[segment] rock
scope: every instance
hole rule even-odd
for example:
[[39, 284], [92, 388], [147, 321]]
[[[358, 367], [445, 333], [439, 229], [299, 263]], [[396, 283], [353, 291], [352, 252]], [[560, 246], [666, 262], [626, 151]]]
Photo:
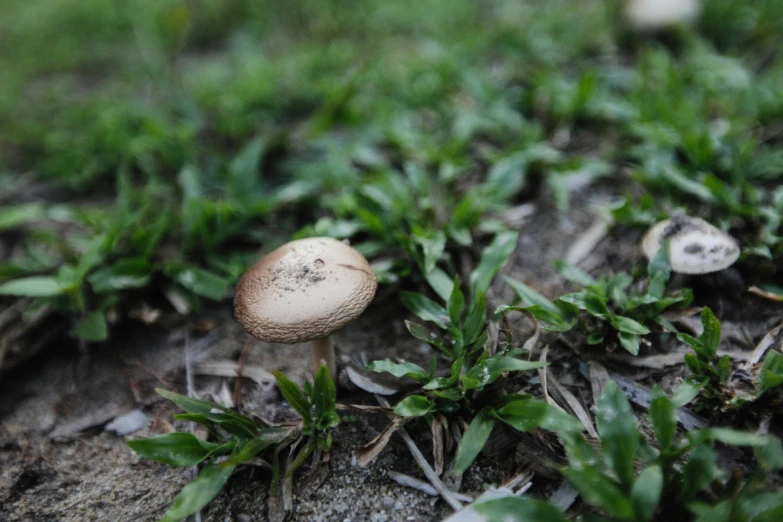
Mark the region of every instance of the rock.
[[138, 431], [145, 427], [148, 421], [147, 417], [140, 409], [136, 409], [130, 412], [114, 418], [112, 421], [105, 426], [105, 431], [111, 431], [121, 436], [129, 435]]

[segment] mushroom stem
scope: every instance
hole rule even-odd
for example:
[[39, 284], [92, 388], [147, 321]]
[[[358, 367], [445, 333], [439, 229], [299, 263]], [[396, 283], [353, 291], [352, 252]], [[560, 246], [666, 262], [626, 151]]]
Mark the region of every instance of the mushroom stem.
[[325, 364], [329, 370], [330, 375], [333, 381], [336, 381], [336, 365], [335, 354], [332, 336], [330, 335], [324, 338], [316, 339], [311, 341], [313, 360], [313, 375], [316, 375], [321, 366]]

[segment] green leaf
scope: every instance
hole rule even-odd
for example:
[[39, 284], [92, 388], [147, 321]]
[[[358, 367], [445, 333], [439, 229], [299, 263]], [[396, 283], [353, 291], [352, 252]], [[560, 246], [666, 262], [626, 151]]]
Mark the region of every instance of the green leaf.
[[425, 397], [417, 395], [411, 395], [398, 403], [394, 409], [394, 413], [399, 416], [406, 417], [415, 417], [425, 415], [434, 409], [435, 405], [434, 403]]
[[464, 296], [459, 286], [459, 281], [456, 276], [453, 283], [452, 291], [448, 303], [448, 312], [450, 321], [457, 329], [461, 330], [462, 326], [462, 309], [464, 305]]
[[695, 338], [688, 334], [682, 333], [677, 334], [677, 339], [682, 342], [690, 345], [699, 356], [706, 359], [710, 360], [713, 358], [707, 352], [701, 341]]
[[609, 315], [609, 321], [612, 326], [619, 331], [625, 333], [637, 335], [645, 335], [650, 333], [649, 328], [628, 317], [616, 315]]
[[214, 300], [220, 300], [224, 298], [227, 292], [229, 285], [229, 281], [211, 272], [204, 269], [192, 267], [179, 270], [175, 270], [174, 279], [184, 287], [196, 294]]
[[717, 365], [717, 369], [720, 381], [724, 383], [728, 381], [731, 374], [732, 366], [731, 357], [727, 354], [719, 358]]
[[17, 227], [30, 221], [38, 220], [46, 217], [46, 211], [44, 205], [37, 203], [26, 203], [28, 204], [10, 205], [5, 204], [0, 210], [0, 231], [11, 229]]
[[654, 465], [645, 469], [637, 478], [633, 485], [631, 492], [631, 498], [637, 518], [640, 522], [647, 522], [652, 520], [657, 508], [663, 488], [663, 473], [660, 465]]
[[470, 276], [471, 290], [471, 295], [475, 297], [479, 291], [486, 292], [496, 274], [502, 267], [506, 265], [517, 244], [519, 236], [519, 232], [503, 232], [496, 235], [494, 239], [490, 245], [484, 249], [479, 263]]
[[[319, 423], [324, 427], [318, 429], [326, 429], [335, 426], [336, 409], [336, 389], [331, 377], [327, 366], [322, 365], [316, 375], [314, 381], [314, 396], [315, 416]], [[339, 415], [336, 421], [339, 424]]]
[[428, 379], [428, 375], [426, 371], [416, 364], [407, 362], [399, 363], [394, 362], [389, 359], [374, 361], [366, 367], [367, 370], [379, 373], [387, 372], [397, 377], [407, 376], [419, 381]]
[[316, 425], [316, 429], [323, 431], [331, 429], [339, 425], [341, 420], [338, 414], [335, 411], [323, 413], [318, 419]]
[[606, 295], [621, 309], [625, 309], [628, 303], [628, 297], [625, 292], [625, 289], [633, 282], [633, 278], [627, 273], [622, 272], [615, 275], [608, 280], [606, 284]]
[[528, 431], [539, 428], [545, 428], [553, 431], [572, 432], [577, 432], [585, 429], [581, 422], [559, 408], [540, 401], [530, 399], [513, 401], [495, 411], [496, 417], [520, 431]]
[[160, 462], [174, 466], [192, 466], [200, 463], [209, 456], [230, 453], [236, 442], [221, 445], [200, 440], [190, 433], [175, 432], [127, 442], [129, 447], [143, 458]]
[[152, 266], [146, 261], [139, 258], [127, 258], [119, 261], [111, 266], [99, 269], [89, 275], [87, 279], [93, 289], [97, 293], [102, 293], [131, 288], [139, 288], [147, 286], [150, 282], [152, 277]]
[[[536, 369], [548, 366], [548, 363], [537, 361], [525, 361], [511, 357], [499, 355], [495, 355], [473, 366], [463, 377], [467, 377], [465, 388], [470, 389], [490, 384], [496, 380], [503, 372], [512, 371], [522, 371]], [[470, 381], [470, 386], [466, 383]]]
[[587, 343], [590, 345], [596, 345], [602, 343], [604, 339], [604, 334], [600, 331], [591, 332], [587, 339]]
[[647, 270], [649, 283], [646, 294], [660, 300], [664, 296], [667, 283], [671, 273], [671, 268], [669, 258], [669, 242], [667, 239], [659, 250], [651, 259], [648, 264]]
[[63, 294], [65, 289], [58, 280], [52, 277], [42, 276], [31, 276], [13, 280], [0, 284], [0, 295], [39, 297], [49, 297]]
[[446, 243], [446, 235], [441, 231], [436, 231], [432, 237], [427, 237], [414, 234], [413, 239], [421, 246], [424, 257], [424, 262], [423, 273], [428, 274], [432, 272], [444, 254]]
[[243, 147], [229, 165], [229, 173], [228, 192], [229, 198], [241, 201], [245, 201], [252, 197], [260, 191], [260, 181], [261, 177], [260, 170], [261, 161], [265, 148], [265, 143], [260, 137], [256, 137]]
[[742, 500], [742, 510], [747, 519], [756, 522], [777, 522], [783, 519], [783, 494], [779, 491], [774, 492], [767, 492], [750, 495], [746, 495]]
[[704, 373], [703, 363], [697, 358], [697, 356], [691, 353], [686, 353], [684, 356], [684, 362], [689, 371], [700, 378]]
[[514, 291], [522, 302], [528, 305], [537, 305], [551, 314], [563, 320], [562, 314], [562, 310], [551, 301], [546, 298], [530, 287], [522, 283], [507, 277], [504, 277], [505, 280]]
[[634, 508], [630, 500], [617, 485], [613, 480], [590, 467], [585, 467], [580, 469], [571, 467], [560, 469], [561, 474], [565, 477], [569, 484], [577, 490], [586, 502], [610, 514], [621, 521], [631, 521], [634, 517]]
[[447, 302], [451, 294], [453, 285], [453, 280], [441, 269], [435, 266], [429, 273], [425, 274], [425, 279], [438, 296], [445, 302]]
[[492, 431], [495, 421], [491, 409], [485, 408], [479, 412], [468, 427], [462, 437], [455, 459], [454, 470], [457, 475], [461, 475], [473, 462], [487, 441]]
[[699, 445], [691, 454], [683, 466], [682, 477], [682, 496], [685, 501], [692, 499], [718, 477], [719, 472], [715, 465], [716, 459], [716, 455], [713, 449], [707, 445]]
[[522, 150], [514, 153], [493, 164], [489, 170], [485, 181], [481, 188], [483, 193], [485, 191], [490, 198], [502, 200], [508, 198], [519, 191], [524, 186], [526, 179], [526, 168], [530, 160], [530, 156], [527, 150]]
[[719, 321], [708, 307], [704, 307], [701, 314], [701, 320], [704, 330], [699, 339], [705, 350], [706, 356], [711, 359], [716, 355], [721, 339], [721, 326]]
[[402, 291], [400, 294], [401, 300], [404, 306], [421, 319], [426, 321], [433, 322], [440, 327], [444, 329], [448, 327], [448, 313], [445, 308], [425, 296], [417, 293]]
[[183, 488], [162, 518], [160, 522], [178, 522], [199, 511], [209, 503], [220, 491], [232, 473], [235, 466], [230, 466], [210, 464], [204, 467], [198, 477]]
[[81, 253], [75, 270], [73, 283], [80, 285], [85, 277], [90, 271], [101, 263], [103, 258], [106, 240], [106, 235], [102, 234], [91, 238], [84, 249]]
[[676, 410], [673, 402], [658, 385], [654, 385], [652, 392], [652, 399], [649, 408], [649, 417], [657, 438], [660, 444], [662, 450], [669, 448], [676, 434], [677, 427]]
[[73, 336], [87, 342], [98, 342], [105, 341], [108, 337], [108, 329], [105, 313], [96, 311], [85, 316], [68, 332]]
[[[469, 508], [473, 510], [487, 521], [520, 522], [565, 522], [569, 520], [557, 507], [547, 502], [526, 497], [516, 497], [510, 496], [476, 503]], [[473, 518], [469, 520], [477, 520]]]
[[233, 466], [244, 463], [253, 458], [261, 452], [271, 446], [279, 444], [292, 435], [292, 428], [267, 428], [262, 430], [258, 436], [246, 442], [239, 451], [220, 464], [224, 466]]
[[485, 326], [487, 318], [486, 305], [485, 297], [483, 292], [479, 290], [473, 298], [473, 302], [466, 318], [464, 326], [465, 344], [469, 345], [476, 341], [483, 330]]
[[759, 435], [752, 433], [739, 431], [726, 428], [707, 428], [701, 430], [688, 432], [687, 436], [692, 445], [696, 445], [701, 444], [707, 441], [718, 441], [728, 445], [739, 446], [762, 446], [768, 443], [770, 437]]
[[288, 379], [286, 375], [279, 371], [272, 371], [277, 383], [286, 401], [302, 418], [307, 425], [311, 424], [315, 421], [311, 407], [310, 402], [308, 398], [295, 383]]
[[687, 404], [696, 397], [701, 390], [708, 384], [709, 379], [705, 378], [698, 379], [696, 378], [690, 378], [683, 382], [674, 392], [671, 399], [676, 409]]
[[587, 442], [582, 433], [576, 432], [560, 432], [559, 436], [565, 449], [571, 467], [578, 469], [588, 466], [595, 467], [600, 471], [604, 470], [604, 463], [603, 458], [593, 446]]
[[211, 402], [194, 399], [162, 389], [155, 389], [158, 394], [172, 401], [187, 412], [202, 415], [207, 419], [217, 424], [230, 433], [240, 437], [249, 439], [257, 436], [258, 428], [251, 419], [222, 406]]
[[605, 299], [598, 295], [590, 292], [579, 292], [564, 295], [559, 298], [560, 301], [571, 304], [597, 317], [603, 317], [609, 314], [607, 304]]
[[697, 517], [693, 522], [735, 522], [732, 518], [732, 510], [733, 500], [724, 500], [712, 506], [701, 502], [693, 502], [688, 505], [689, 510]]
[[418, 324], [408, 320], [404, 320], [405, 324], [408, 330], [414, 337], [427, 343], [435, 347], [444, 354], [451, 356], [451, 352], [444, 341], [436, 335], [432, 333], [424, 327]]
[[766, 357], [759, 373], [759, 383], [762, 393], [779, 386], [783, 385], [783, 354], [774, 350], [770, 350]]
[[753, 448], [756, 459], [760, 468], [766, 471], [778, 471], [783, 469], [783, 444], [781, 444], [781, 440], [775, 437], [769, 437], [766, 444], [759, 446]]
[[623, 348], [634, 356], [638, 354], [640, 347], [640, 339], [638, 335], [628, 333], [624, 332], [618, 332], [618, 340]]
[[599, 402], [597, 421], [601, 442], [607, 464], [615, 473], [622, 484], [629, 486], [633, 483], [634, 469], [634, 456], [640, 444], [640, 436], [633, 411], [627, 399], [614, 381], [609, 381], [605, 386]]

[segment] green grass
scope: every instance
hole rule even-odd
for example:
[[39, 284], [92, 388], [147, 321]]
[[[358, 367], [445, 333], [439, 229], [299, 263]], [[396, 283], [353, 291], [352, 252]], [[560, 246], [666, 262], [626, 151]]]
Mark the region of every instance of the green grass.
[[[773, 42], [783, 11], [776, 3], [710, 3], [699, 27], [679, 31], [673, 44], [627, 36], [614, 3], [590, 2], [394, 2], [230, 2], [169, 0], [137, 3], [98, 1], [87, 7], [73, 2], [6, 2], [0, 28], [7, 36], [0, 45], [4, 66], [0, 82], [0, 179], [10, 194], [0, 216], [0, 230], [22, 229], [24, 241], [0, 268], [0, 278], [47, 277], [44, 290], [21, 283], [0, 287], [5, 294], [37, 293], [63, 310], [84, 318], [135, 299], [143, 288], [160, 289], [198, 306], [197, 296], [219, 299], [256, 254], [259, 244], [270, 249], [295, 233], [351, 237], [363, 253], [384, 261], [376, 265], [382, 281], [428, 277], [435, 266], [454, 274], [450, 251], [471, 248], [474, 238], [505, 229], [495, 217], [540, 178], [560, 209], [568, 208], [571, 175], [593, 179], [624, 174], [630, 195], [643, 187], [655, 196], [651, 204], [632, 196], [613, 213], [619, 223], [647, 223], [682, 205], [739, 234], [752, 266], [763, 265], [768, 276], [780, 264], [783, 160], [779, 132], [783, 103], [777, 88], [783, 69]], [[23, 174], [50, 187], [45, 198], [14, 192], [14, 180]], [[600, 144], [584, 152], [552, 142], [565, 131]]]
[[[526, 396], [494, 397], [495, 381], [505, 372], [535, 367], [509, 337], [496, 354], [486, 350], [487, 325], [520, 307], [501, 307], [488, 319], [483, 293], [515, 247], [517, 235], [502, 219], [504, 212], [542, 189], [559, 210], [567, 210], [579, 182], [608, 180], [622, 196], [609, 207], [616, 225], [644, 227], [682, 207], [733, 233], [744, 248], [739, 269], [748, 281], [762, 286], [783, 269], [783, 56], [779, 51], [783, 2], [707, 0], [699, 24], [656, 35], [637, 36], [622, 25], [621, 1], [317, 0], [140, 0], [136, 1], [6, 0], [0, 12], [0, 233], [10, 249], [0, 261], [0, 295], [34, 297], [28, 312], [47, 307], [71, 321], [71, 335], [89, 343], [111, 337], [110, 318], [120, 318], [141, 301], [165, 302], [182, 313], [199, 306], [203, 299], [222, 300], [253, 259], [290, 238], [316, 234], [348, 239], [370, 258], [381, 282], [428, 291], [400, 293], [401, 301], [439, 332], [409, 322], [409, 331], [441, 352], [431, 369], [376, 360], [374, 369], [415, 377], [421, 388], [394, 408], [404, 417], [461, 416], [469, 424], [456, 457], [463, 472], [478, 454], [497, 420], [522, 430], [540, 426], [560, 429], [570, 462], [562, 471], [591, 507], [617, 520], [648, 520], [662, 502], [701, 519], [746, 514], [766, 484], [765, 469], [738, 483], [687, 484], [688, 465], [717, 480], [712, 441], [761, 446], [759, 437], [707, 430], [674, 439], [673, 400], [656, 389], [650, 420], [662, 451], [655, 453], [633, 424], [633, 415], [598, 414], [602, 440], [619, 439], [616, 451], [640, 447], [639, 453], [592, 455], [559, 410]], [[553, 330], [577, 329], [586, 344], [619, 344], [634, 354], [650, 328], [674, 331], [659, 315], [664, 308], [690, 302], [690, 293], [665, 294], [667, 270], [651, 265], [647, 281], [624, 274], [585, 274], [564, 266], [560, 274], [580, 288], [552, 303], [523, 285], [514, 286], [529, 313]], [[703, 388], [700, 402], [724, 398], [728, 362], [716, 358], [717, 340], [684, 338], [695, 348], [689, 366]], [[753, 399], [778, 400], [782, 378], [779, 351], [766, 357]], [[305, 420], [309, 436], [329, 448], [333, 415]], [[599, 410], [631, 409], [611, 387]], [[188, 440], [186, 446], [204, 459], [216, 448]], [[762, 439], [775, 467], [780, 467], [779, 446]], [[551, 506], [529, 504], [514, 509], [551, 513]], [[208, 480], [215, 493], [231, 471]], [[447, 377], [434, 375], [444, 360], [450, 369]], [[473, 267], [470, 282], [453, 278]], [[604, 485], [600, 494], [586, 483]]]

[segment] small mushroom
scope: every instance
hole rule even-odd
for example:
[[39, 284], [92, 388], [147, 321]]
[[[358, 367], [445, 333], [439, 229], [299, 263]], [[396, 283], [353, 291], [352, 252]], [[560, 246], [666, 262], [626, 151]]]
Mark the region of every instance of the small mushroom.
[[648, 260], [655, 256], [662, 246], [665, 240], [669, 240], [669, 260], [673, 272], [683, 274], [705, 274], [725, 270], [739, 258], [740, 248], [734, 238], [702, 219], [681, 214], [677, 214], [670, 219], [655, 224], [645, 235], [642, 242], [642, 249]]
[[247, 331], [256, 338], [267, 342], [291, 344], [311, 341], [314, 373], [325, 363], [334, 379], [336, 375], [335, 355], [331, 334], [358, 317], [373, 299], [377, 286], [377, 280], [367, 261], [359, 252], [348, 245], [332, 238], [316, 237], [289, 242], [266, 255], [245, 273], [237, 287], [234, 304], [235, 316]]
[[625, 16], [632, 27], [640, 31], [658, 31], [679, 24], [693, 23], [698, 17], [701, 10], [701, 6], [699, 0], [630, 0], [625, 10]]

